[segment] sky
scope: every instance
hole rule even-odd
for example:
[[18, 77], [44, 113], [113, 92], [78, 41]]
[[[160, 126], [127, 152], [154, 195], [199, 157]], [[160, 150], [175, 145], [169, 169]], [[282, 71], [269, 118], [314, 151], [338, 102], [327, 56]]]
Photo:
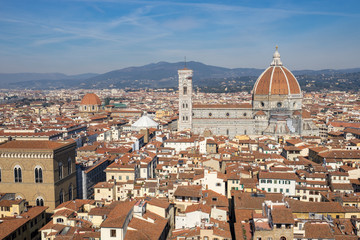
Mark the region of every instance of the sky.
[[197, 61], [212, 65], [233, 68], [243, 67], [256, 68], [266, 68], [270, 63], [277, 44], [283, 64], [291, 70], [314, 69], [336, 69], [360, 67], [360, 0], [339, 1], [335, 0], [295, 0], [246, 0], [203, 1], [189, 0], [140, 1], [134, 0], [10, 0], [0, 0], [0, 73], [36, 72], [41, 73], [58, 72], [68, 74], [93, 73], [101, 73], [132, 66], [139, 66], [160, 61], [175, 62], [183, 61], [185, 56], [188, 61]]

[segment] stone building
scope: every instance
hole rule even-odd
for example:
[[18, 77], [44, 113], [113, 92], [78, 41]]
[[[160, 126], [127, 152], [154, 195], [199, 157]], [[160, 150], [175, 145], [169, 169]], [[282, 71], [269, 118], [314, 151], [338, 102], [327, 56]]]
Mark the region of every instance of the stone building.
[[276, 47], [271, 64], [260, 76], [255, 83], [252, 93], [252, 103], [215, 105], [204, 104], [198, 105], [192, 103], [192, 70], [186, 69], [178, 70], [179, 80], [179, 115], [178, 130], [190, 129], [195, 133], [202, 133], [206, 130], [210, 130], [214, 135], [228, 135], [232, 137], [239, 135], [270, 135], [274, 136], [295, 135], [318, 135], [319, 131], [306, 112], [302, 108], [302, 100], [303, 96], [298, 82], [295, 77], [288, 69], [284, 67], [280, 59], [280, 55]]
[[100, 111], [101, 109], [101, 101], [99, 97], [96, 94], [92, 93], [87, 93], [89, 94], [85, 94], [81, 101], [80, 105], [79, 110], [81, 113], [96, 113]]
[[76, 181], [75, 158], [75, 142], [35, 141], [23, 141], [13, 140], [0, 145], [0, 192], [14, 192], [17, 199], [27, 199], [30, 205], [45, 206], [49, 206], [48, 211], [52, 211], [55, 207], [65, 201], [75, 199], [76, 197]]

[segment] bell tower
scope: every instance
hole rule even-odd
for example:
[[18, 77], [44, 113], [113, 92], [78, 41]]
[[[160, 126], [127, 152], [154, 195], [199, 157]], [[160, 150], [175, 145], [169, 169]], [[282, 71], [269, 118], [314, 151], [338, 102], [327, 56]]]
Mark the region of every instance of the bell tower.
[[192, 85], [192, 81], [193, 71], [185, 67], [184, 69], [178, 70], [179, 82], [179, 111], [178, 130], [181, 131], [187, 129], [191, 129], [192, 127], [192, 92], [193, 90]]

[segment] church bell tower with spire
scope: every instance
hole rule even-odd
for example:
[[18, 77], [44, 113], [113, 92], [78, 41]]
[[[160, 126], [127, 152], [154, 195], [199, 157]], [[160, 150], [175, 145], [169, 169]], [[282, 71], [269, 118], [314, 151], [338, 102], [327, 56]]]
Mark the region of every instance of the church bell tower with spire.
[[181, 131], [187, 129], [191, 129], [192, 127], [192, 92], [193, 90], [192, 85], [192, 81], [193, 71], [187, 68], [186, 67], [186, 63], [184, 68], [180, 70], [178, 70], [179, 84], [179, 111], [178, 130]]

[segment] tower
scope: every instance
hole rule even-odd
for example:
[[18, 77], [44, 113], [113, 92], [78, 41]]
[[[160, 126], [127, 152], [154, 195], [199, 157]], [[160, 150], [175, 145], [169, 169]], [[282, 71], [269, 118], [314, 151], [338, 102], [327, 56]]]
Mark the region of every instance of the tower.
[[192, 125], [192, 81], [193, 71], [185, 67], [184, 69], [178, 70], [179, 82], [179, 113], [178, 130], [181, 131], [185, 129], [191, 129]]

